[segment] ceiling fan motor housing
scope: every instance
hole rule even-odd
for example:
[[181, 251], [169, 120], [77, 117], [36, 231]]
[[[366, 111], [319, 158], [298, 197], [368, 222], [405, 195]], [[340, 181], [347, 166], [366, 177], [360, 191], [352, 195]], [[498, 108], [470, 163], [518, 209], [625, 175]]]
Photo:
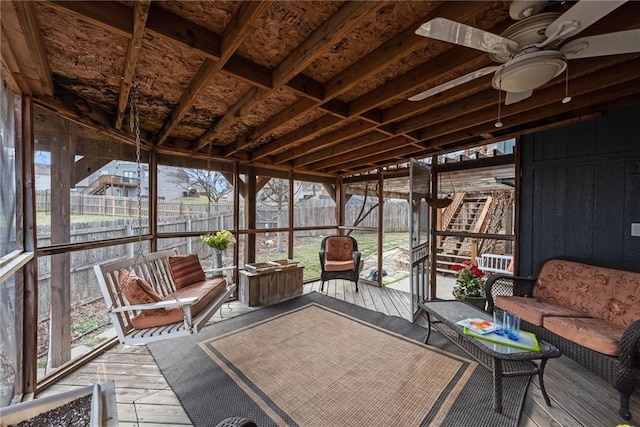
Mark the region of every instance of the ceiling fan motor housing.
[[528, 52], [520, 55], [508, 62], [494, 74], [492, 85], [495, 89], [517, 93], [531, 91], [540, 87], [563, 72], [567, 67], [566, 59], [563, 53], [555, 50], [545, 50], [541, 51]]
[[[521, 21], [517, 22], [506, 29], [501, 36], [517, 43], [517, 50], [515, 54], [519, 53], [528, 48], [547, 41], [547, 37], [545, 33], [546, 28], [557, 19], [560, 13], [548, 12], [526, 18]], [[514, 53], [505, 49], [489, 53], [490, 58], [495, 61], [503, 63], [511, 59]], [[553, 48], [560, 44], [561, 40], [551, 43], [546, 47]]]

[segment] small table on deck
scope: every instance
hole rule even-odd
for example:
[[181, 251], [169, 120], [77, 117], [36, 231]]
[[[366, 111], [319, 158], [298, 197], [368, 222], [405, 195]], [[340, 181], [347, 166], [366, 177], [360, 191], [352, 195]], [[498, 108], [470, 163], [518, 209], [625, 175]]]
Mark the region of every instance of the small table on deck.
[[251, 307], [260, 306], [265, 306], [293, 298], [303, 293], [303, 266], [298, 265], [294, 267], [290, 267], [262, 273], [254, 273], [244, 270], [239, 270], [239, 298], [240, 302]]
[[[544, 369], [548, 359], [558, 357], [562, 354], [559, 349], [544, 341], [538, 340], [540, 351], [536, 352], [528, 351], [464, 335], [462, 326], [456, 324], [456, 322], [470, 318], [478, 318], [493, 321], [492, 317], [487, 313], [461, 301], [425, 301], [418, 304], [427, 313], [428, 331], [425, 343], [429, 340], [432, 326], [471, 356], [483, 366], [493, 372], [494, 404], [494, 411], [502, 413], [502, 377], [517, 376], [529, 376], [538, 375], [540, 386], [546, 403], [550, 407], [550, 400], [545, 389], [543, 379]], [[534, 363], [533, 360], [540, 360], [539, 364]], [[432, 315], [435, 321], [431, 319]]]

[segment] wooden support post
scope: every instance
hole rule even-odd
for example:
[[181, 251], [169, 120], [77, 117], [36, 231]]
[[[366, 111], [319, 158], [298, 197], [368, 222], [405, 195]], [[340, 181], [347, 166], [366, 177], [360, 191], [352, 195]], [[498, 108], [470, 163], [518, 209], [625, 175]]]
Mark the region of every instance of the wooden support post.
[[337, 217], [336, 220], [338, 226], [344, 226], [345, 217], [344, 215], [346, 200], [344, 192], [343, 178], [341, 176], [336, 179], [336, 196], [335, 200], [336, 202], [336, 213]]
[[294, 242], [294, 234], [293, 230], [294, 226], [294, 175], [292, 169], [289, 172], [289, 202], [288, 207], [289, 211], [289, 215], [288, 246], [288, 257], [293, 260]]
[[382, 288], [383, 280], [383, 271], [384, 267], [383, 262], [383, 246], [384, 224], [384, 179], [382, 169], [378, 169], [378, 197], [379, 201], [378, 206], [378, 286]]
[[[429, 279], [430, 283], [429, 298], [431, 300], [436, 299], [437, 283], [436, 275], [437, 271], [437, 238], [436, 238], [438, 210], [434, 207], [430, 207], [430, 221], [429, 225], [430, 233], [430, 256]], [[431, 171], [431, 190], [432, 197], [437, 197], [438, 179], [438, 155], [433, 155], [431, 163], [432, 166]]]
[[474, 238], [471, 242], [470, 253], [470, 260], [472, 264], [477, 265], [478, 249], [478, 240]]
[[[233, 175], [232, 179], [233, 191], [233, 228], [236, 237], [236, 241], [239, 242], [240, 235], [238, 233], [240, 226], [239, 210], [240, 208], [240, 196], [241, 182], [239, 175], [239, 162], [233, 162]], [[233, 265], [239, 266], [239, 243], [233, 246]], [[237, 269], [234, 273], [234, 278], [237, 284], [238, 280]], [[244, 185], [242, 188], [246, 188]]]
[[246, 222], [247, 228], [250, 232], [247, 236], [245, 247], [245, 262], [250, 263], [255, 262], [256, 248], [256, 236], [255, 232], [256, 228], [256, 173], [253, 167], [248, 168], [247, 181], [247, 189], [248, 189], [245, 202], [246, 216]]
[[[69, 124], [64, 119], [60, 119], [60, 125], [62, 129], [62, 135], [51, 143], [51, 191], [52, 195], [51, 212], [51, 244], [70, 243], [70, 187], [72, 180], [71, 173], [74, 169], [75, 145], [76, 140], [75, 131], [75, 124]], [[54, 368], [58, 367], [71, 359], [71, 312], [70, 289], [70, 253], [51, 255], [50, 302], [49, 352], [48, 365]]]
[[149, 169], [149, 184], [148, 182], [149, 190], [147, 201], [148, 205], [148, 213], [147, 217], [149, 226], [149, 232], [152, 236], [152, 239], [150, 243], [150, 248], [151, 252], [156, 252], [158, 247], [157, 235], [158, 233], [158, 221], [157, 217], [158, 209], [158, 179], [157, 181], [158, 171], [157, 151], [155, 149], [149, 152], [149, 159], [148, 163]]
[[[16, 129], [20, 136], [16, 151], [20, 158], [22, 166], [21, 186], [22, 190], [17, 196], [22, 198], [22, 204], [23, 216], [22, 221], [24, 252], [35, 252], [37, 245], [37, 232], [35, 226], [36, 219], [34, 165], [35, 154], [34, 149], [33, 114], [33, 101], [31, 96], [23, 95], [20, 103], [16, 103]], [[17, 293], [16, 305], [19, 310], [21, 306], [23, 311], [22, 336], [17, 338], [22, 339], [22, 358], [17, 361], [20, 372], [16, 381], [22, 380], [18, 385], [16, 393], [32, 393], [36, 391], [37, 377], [37, 331], [38, 309], [38, 283], [37, 260], [35, 257], [24, 266], [24, 277], [22, 293]]]

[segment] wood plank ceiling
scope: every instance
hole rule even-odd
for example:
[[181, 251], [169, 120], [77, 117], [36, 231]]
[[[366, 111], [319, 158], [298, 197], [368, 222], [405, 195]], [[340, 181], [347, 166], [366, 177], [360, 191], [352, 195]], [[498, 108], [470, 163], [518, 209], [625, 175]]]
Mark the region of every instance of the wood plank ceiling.
[[[571, 104], [560, 103], [565, 94], [565, 79], [558, 77], [535, 91], [530, 99], [501, 108], [502, 128], [495, 128], [499, 93], [491, 87], [491, 74], [419, 102], [408, 102], [407, 97], [493, 63], [486, 53], [414, 35], [421, 23], [441, 16], [499, 33], [515, 22], [508, 17], [508, 1], [443, 2], [439, 1], [299, 1], [249, 2], [227, 1], [185, 1], [155, 2], [143, 1], [40, 2], [2, 1], [2, 72], [12, 89], [32, 96], [36, 103], [115, 137], [132, 142], [128, 124], [132, 98], [139, 108], [143, 142], [161, 152], [187, 156], [207, 156], [210, 149], [215, 156], [250, 164], [273, 166], [311, 173], [349, 175], [404, 162], [411, 157], [421, 157], [516, 136], [520, 134], [589, 118], [609, 109], [640, 102], [640, 55], [631, 54], [572, 60], [569, 67]], [[581, 33], [577, 37], [640, 27], [640, 2], [630, 1]], [[572, 5], [552, 1], [546, 10], [563, 12]]]

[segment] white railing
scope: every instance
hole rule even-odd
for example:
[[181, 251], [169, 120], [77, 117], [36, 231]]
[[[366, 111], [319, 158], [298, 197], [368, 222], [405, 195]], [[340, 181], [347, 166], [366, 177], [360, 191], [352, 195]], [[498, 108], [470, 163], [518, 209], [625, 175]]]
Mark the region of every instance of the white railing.
[[477, 258], [478, 268], [485, 272], [494, 273], [509, 274], [513, 274], [513, 272], [509, 270], [513, 259], [513, 255], [508, 255], [490, 254], [486, 253]]

